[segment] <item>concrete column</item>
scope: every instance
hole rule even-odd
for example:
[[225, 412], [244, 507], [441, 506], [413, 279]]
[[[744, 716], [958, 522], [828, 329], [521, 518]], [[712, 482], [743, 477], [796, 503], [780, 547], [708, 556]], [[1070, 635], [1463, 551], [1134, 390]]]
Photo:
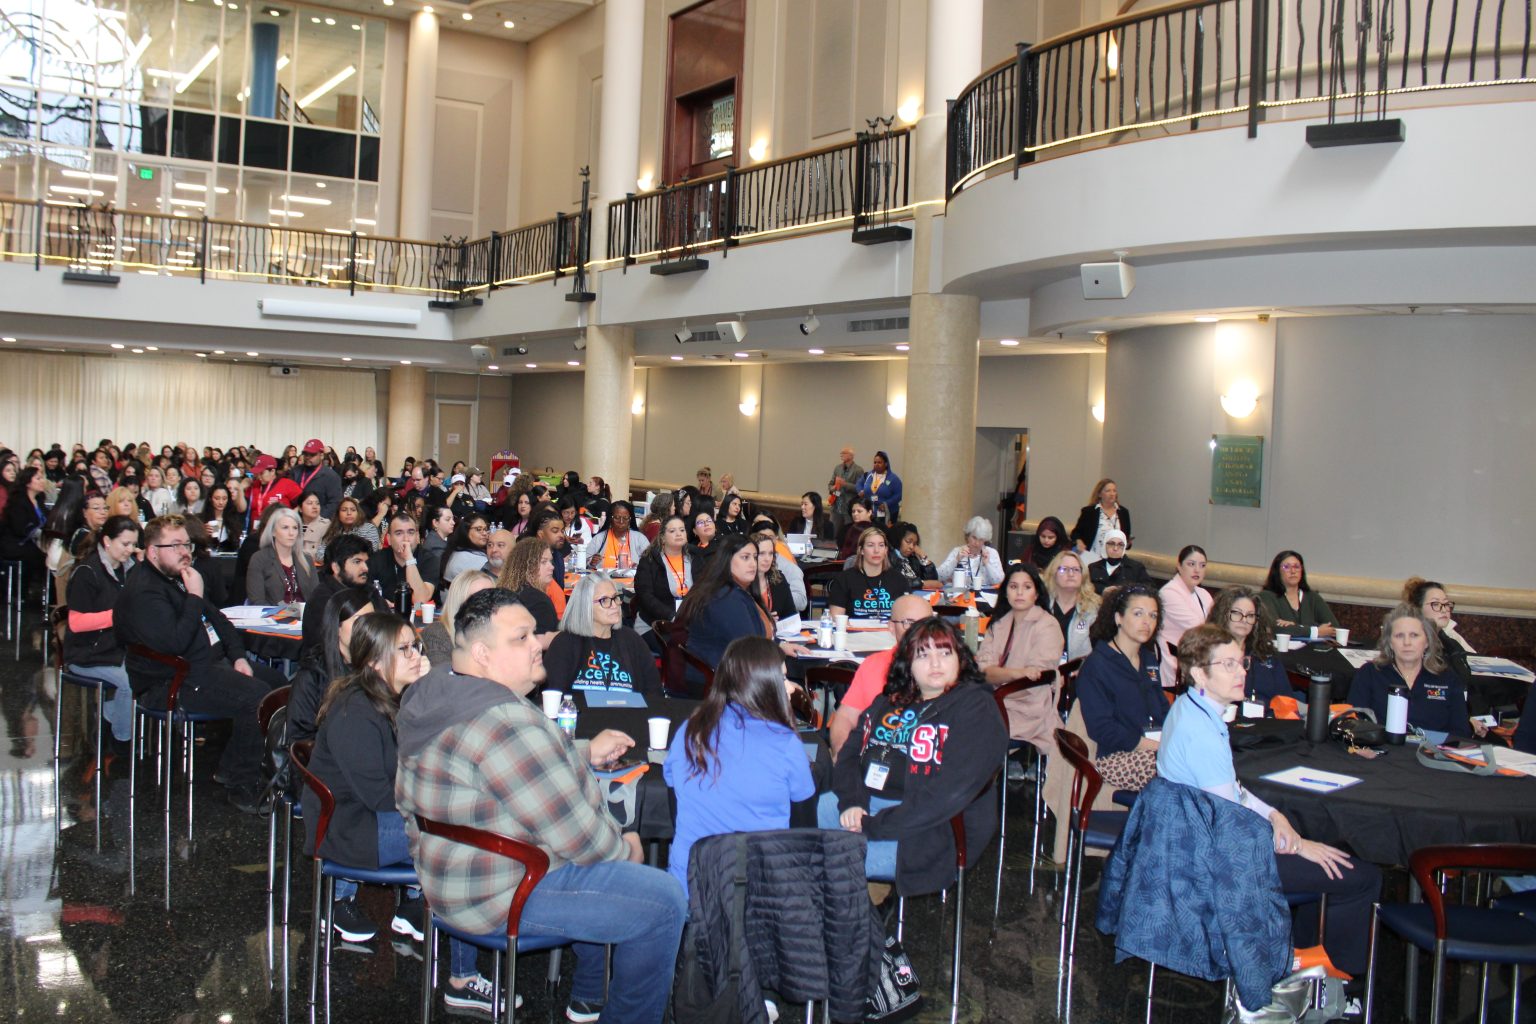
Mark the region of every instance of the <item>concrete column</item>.
[[434, 146], [434, 124], [437, 78], [439, 22], [434, 14], [418, 10], [411, 18], [407, 58], [403, 126], [404, 137], [408, 140], [402, 150], [400, 178], [400, 205], [399, 230], [401, 238], [426, 241], [432, 236], [430, 219]]
[[581, 471], [585, 476], [598, 475], [608, 482], [616, 498], [628, 496], [630, 478], [634, 375], [634, 328], [625, 326], [592, 326], [586, 328], [586, 359], [583, 401], [583, 431]]
[[592, 206], [593, 214], [591, 252], [594, 259], [604, 258], [606, 253], [607, 204], [635, 190], [638, 171], [644, 43], [644, 0], [606, 0], [604, 18], [603, 80], [595, 190]]
[[910, 346], [908, 357], [906, 424], [903, 461], [910, 471], [904, 475], [903, 518], [916, 523], [930, 551], [946, 551], [960, 540], [973, 489], [978, 363], [979, 299], [973, 296], [918, 293], [912, 296]]
[[414, 456], [420, 460], [430, 453], [419, 449], [423, 442], [427, 396], [427, 374], [424, 368], [400, 366], [389, 370], [389, 391], [387, 415], [387, 435], [383, 460], [388, 472], [395, 472], [407, 456]]

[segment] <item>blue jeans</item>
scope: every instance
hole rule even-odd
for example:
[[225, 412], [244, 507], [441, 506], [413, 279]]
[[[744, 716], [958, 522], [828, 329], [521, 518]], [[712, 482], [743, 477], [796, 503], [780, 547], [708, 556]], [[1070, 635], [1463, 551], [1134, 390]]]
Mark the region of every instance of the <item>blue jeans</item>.
[[66, 670], [81, 677], [108, 683], [113, 687], [108, 698], [103, 702], [103, 715], [110, 726], [113, 737], [121, 742], [128, 742], [132, 736], [132, 719], [133, 697], [125, 667], [121, 665], [82, 666], [67, 665]]
[[[403, 816], [397, 811], [377, 811], [379, 862], [380, 866], [409, 862], [411, 857]], [[476, 947], [456, 939], [450, 939], [450, 973], [453, 978], [469, 977], [478, 973]], [[335, 883], [335, 898], [339, 900], [353, 898], [358, 888], [357, 883], [339, 879]], [[407, 889], [408, 898], [420, 898], [420, 888], [412, 886]]]
[[604, 945], [613, 945], [612, 977], [602, 1016], [603, 1024], [654, 1024], [662, 1019], [668, 1003], [682, 928], [687, 915], [687, 901], [678, 882], [669, 873], [641, 864], [614, 861], [588, 865], [567, 864], [545, 876], [531, 893], [522, 913], [521, 931], [524, 936], [557, 936], [574, 940], [575, 966], [572, 999], [603, 1004]]
[[[868, 841], [866, 856], [866, 877], [873, 880], [890, 881], [895, 879], [897, 841], [893, 840]], [[817, 806], [818, 826], [823, 829], [838, 830], [842, 828], [836, 793], [827, 792], [820, 795]], [[874, 814], [886, 808], [899, 805], [900, 801], [871, 797], [869, 813]]]

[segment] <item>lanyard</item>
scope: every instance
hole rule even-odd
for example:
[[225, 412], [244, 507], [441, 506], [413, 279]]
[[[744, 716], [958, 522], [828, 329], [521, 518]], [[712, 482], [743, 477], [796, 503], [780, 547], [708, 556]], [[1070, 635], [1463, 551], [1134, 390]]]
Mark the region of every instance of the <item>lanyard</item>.
[[303, 491], [323, 467], [323, 463], [322, 466], [318, 466], [311, 470], [309, 474], [302, 479], [299, 483], [300, 490]]
[[689, 589], [686, 582], [686, 572], [687, 564], [684, 556], [679, 555], [676, 563], [673, 562], [671, 556], [663, 556], [676, 582], [676, 595], [680, 597], [687, 595]]

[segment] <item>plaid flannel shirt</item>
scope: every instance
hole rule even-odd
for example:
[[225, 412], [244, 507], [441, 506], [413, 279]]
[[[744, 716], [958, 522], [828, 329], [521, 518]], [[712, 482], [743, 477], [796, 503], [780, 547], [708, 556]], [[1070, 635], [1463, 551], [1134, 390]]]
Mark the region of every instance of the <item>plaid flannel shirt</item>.
[[408, 837], [422, 887], [434, 911], [456, 927], [481, 934], [503, 931], [512, 894], [525, 871], [515, 861], [442, 838], [421, 835], [414, 822], [416, 813], [440, 822], [473, 826], [537, 845], [549, 856], [551, 872], [567, 863], [590, 864], [627, 859], [629, 851], [616, 821], [609, 815], [599, 784], [585, 758], [586, 743], [576, 744], [526, 698], [509, 695], [510, 699], [473, 718], [449, 727], [419, 756], [401, 759], [396, 780], [397, 806], [406, 817]]

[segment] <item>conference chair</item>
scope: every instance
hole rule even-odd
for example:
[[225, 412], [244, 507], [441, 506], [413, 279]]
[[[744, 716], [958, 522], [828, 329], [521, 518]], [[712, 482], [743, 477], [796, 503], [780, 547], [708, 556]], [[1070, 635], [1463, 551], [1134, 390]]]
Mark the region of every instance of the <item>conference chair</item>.
[[[1008, 809], [1008, 789], [1007, 770], [1011, 757], [1026, 748], [1034, 751], [1033, 759], [1035, 768], [1033, 828], [1030, 864], [1029, 891], [1033, 895], [1035, 882], [1034, 875], [1038, 861], [1041, 795], [1045, 770], [1044, 757], [1029, 741], [1010, 739], [1003, 759], [999, 829], [999, 851], [994, 901], [994, 919], [1000, 911], [1001, 886], [1005, 856]], [[1014, 694], [1052, 685], [1057, 677], [1057, 670], [1045, 670], [1037, 681], [1017, 680], [996, 688], [992, 693], [1005, 728], [1010, 728], [1005, 699]]]

